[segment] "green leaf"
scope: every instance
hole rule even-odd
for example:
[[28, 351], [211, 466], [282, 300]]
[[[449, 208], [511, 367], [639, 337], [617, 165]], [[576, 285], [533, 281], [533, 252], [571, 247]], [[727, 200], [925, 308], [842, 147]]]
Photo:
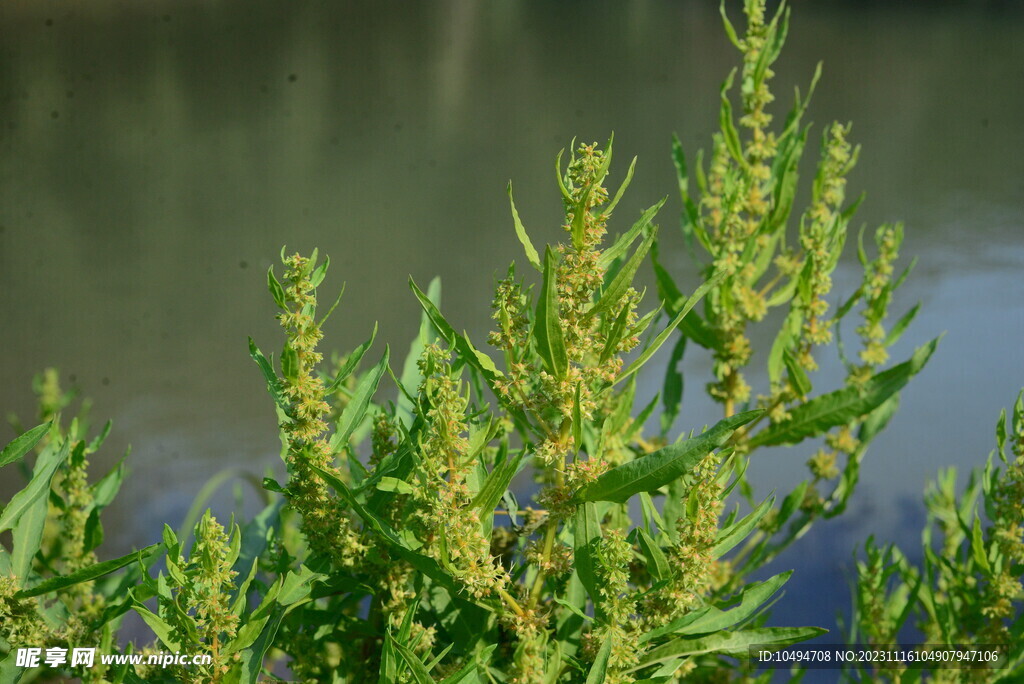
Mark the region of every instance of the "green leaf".
[[574, 553], [574, 563], [576, 571], [581, 582], [594, 602], [596, 610], [600, 608], [600, 601], [599, 580], [596, 570], [598, 562], [597, 557], [597, 549], [602, 535], [596, 505], [590, 501], [578, 507], [574, 519], [573, 537]]
[[548, 371], [558, 378], [565, 378], [569, 364], [562, 331], [556, 282], [557, 257], [550, 247], [546, 247], [543, 285], [538, 301], [534, 331], [538, 352], [544, 361]]
[[281, 381], [278, 377], [271, 364], [257, 347], [251, 337], [248, 337], [249, 345], [250, 355], [257, 364], [263, 374], [267, 384], [268, 390], [278, 407], [287, 413], [290, 409], [290, 405], [283, 393], [283, 389]]
[[672, 575], [671, 567], [663, 551], [658, 545], [643, 528], [636, 528], [635, 533], [642, 552], [645, 557], [647, 563], [646, 567], [650, 575], [656, 580], [670, 579]]
[[920, 308], [919, 302], [903, 315], [893, 326], [886, 337], [884, 343], [887, 348], [894, 345], [902, 336], [905, 331], [916, 316]]
[[520, 218], [513, 199], [512, 182], [510, 181], [507, 186], [507, 190], [509, 198], [517, 236], [524, 249], [528, 262], [538, 271], [543, 272], [543, 268], [540, 262], [539, 254], [532, 243]]
[[729, 19], [726, 13], [724, 0], [721, 0], [720, 5], [720, 13], [722, 18], [725, 31], [731, 43], [738, 49], [743, 51], [743, 48], [736, 31]]
[[11, 572], [15, 575], [21, 587], [25, 585], [31, 570], [33, 558], [39, 550], [41, 542], [49, 508], [49, 501], [47, 496], [41, 496], [34, 501], [15, 523], [12, 532]]
[[606, 269], [617, 259], [624, 256], [629, 247], [634, 241], [647, 227], [666, 201], [667, 197], [661, 199], [658, 203], [648, 208], [626, 233], [620, 237], [609, 247], [602, 252], [598, 262], [601, 267]]
[[395, 492], [402, 494], [413, 494], [416, 490], [408, 482], [392, 477], [385, 476], [380, 478], [375, 487], [380, 491]]
[[726, 611], [714, 606], [707, 606], [641, 636], [640, 643], [656, 640], [668, 635], [684, 636], [711, 633], [730, 628], [751, 617], [785, 584], [792, 575], [794, 571], [787, 571], [760, 582], [755, 582], [746, 586], [739, 595], [739, 605], [732, 609]]
[[564, 147], [556, 156], [555, 164], [556, 178], [560, 191], [565, 202], [572, 202], [572, 197], [565, 185], [561, 169], [561, 159], [564, 152]]
[[739, 136], [733, 120], [732, 107], [728, 95], [733, 83], [736, 72], [737, 71], [733, 69], [722, 86], [720, 92], [720, 98], [721, 102], [719, 120], [721, 130], [726, 147], [736, 162], [746, 168], [747, 162], [743, 154]]
[[170, 650], [177, 651], [181, 651], [181, 645], [174, 636], [175, 631], [167, 622], [140, 603], [132, 607], [152, 630], [162, 644]]
[[331, 450], [335, 452], [343, 446], [347, 444], [350, 437], [363, 419], [388, 364], [389, 356], [389, 349], [386, 345], [382, 359], [363, 376], [338, 420], [337, 430], [333, 436], [330, 443]]
[[986, 551], [980, 518], [975, 511], [973, 526], [971, 530], [971, 551], [976, 565], [988, 576], [992, 576], [992, 568], [986, 555]]
[[739, 521], [718, 531], [716, 542], [712, 550], [712, 557], [717, 559], [733, 548], [747, 536], [764, 516], [773, 506], [775, 499], [775, 495], [769, 495], [756, 509]]
[[460, 336], [451, 325], [447, 322], [431, 299], [418, 288], [410, 277], [409, 284], [431, 322], [449, 344], [454, 346], [462, 360], [478, 370], [483, 376], [485, 380], [493, 390], [496, 379], [503, 377], [501, 372], [497, 370], [492, 360], [473, 346], [465, 335]]
[[658, 229], [655, 225], [649, 234], [626, 263], [621, 268], [604, 291], [601, 297], [587, 313], [587, 317], [593, 317], [618, 305], [632, 284], [633, 279], [656, 237]]
[[780, 382], [783, 368], [787, 366], [785, 358], [787, 351], [791, 348], [799, 336], [803, 320], [802, 310], [794, 306], [784, 320], [774, 340], [768, 357], [767, 368], [770, 382], [774, 386]]
[[683, 637], [675, 639], [647, 653], [630, 671], [635, 671], [682, 656], [691, 656], [705, 654], [745, 655], [751, 645], [764, 645], [776, 648], [810, 639], [828, 632], [818, 627], [775, 627], [773, 628], [760, 628], [731, 632], [722, 631], [699, 637]]
[[268, 269], [267, 276], [268, 288], [277, 306], [283, 310], [287, 310], [287, 304], [284, 290], [282, 286], [275, 276], [273, 270], [273, 265]]
[[[415, 388], [421, 383], [421, 375], [418, 363], [425, 347], [437, 336], [442, 336], [441, 332], [435, 328], [427, 311], [421, 311], [420, 326], [417, 334], [410, 344], [409, 350], [403, 363], [399, 388]], [[406, 396], [406, 392], [401, 391], [398, 398], [395, 414], [399, 422], [408, 427], [412, 424], [415, 398], [411, 396]], [[435, 277], [430, 281], [425, 297], [432, 305], [435, 310], [440, 306], [441, 296], [441, 281], [439, 277]]]
[[849, 387], [820, 396], [791, 410], [789, 419], [772, 425], [754, 436], [750, 441], [751, 447], [798, 443], [806, 438], [821, 434], [836, 426], [843, 425], [868, 414], [905, 386], [907, 382], [923, 368], [935, 350], [940, 338], [937, 338], [917, 349], [909, 360], [875, 375], [860, 387]]
[[600, 476], [596, 480], [577, 491], [572, 500], [577, 501], [608, 501], [623, 503], [636, 493], [643, 491], [652, 492], [689, 472], [700, 460], [725, 443], [736, 429], [752, 421], [762, 414], [763, 410], [752, 410], [732, 416], [721, 421], [700, 436], [677, 443], [616, 467]]
[[12, 528], [23, 514], [30, 509], [37, 500], [41, 498], [46, 499], [50, 490], [51, 481], [56, 470], [68, 456], [70, 449], [70, 440], [65, 440], [59, 450], [52, 444], [40, 454], [35, 465], [32, 478], [27, 485], [12, 497], [0, 516], [0, 532]]
[[507, 490], [512, 480], [525, 463], [524, 458], [526, 452], [520, 451], [510, 460], [504, 455], [500, 456], [478, 492], [471, 503], [470, 509], [479, 509], [481, 513], [481, 521], [489, 535], [493, 512]]
[[798, 397], [806, 397], [812, 390], [812, 386], [806, 372], [796, 361], [792, 354], [787, 349], [783, 355], [783, 359], [788, 372], [790, 384], [796, 392]]
[[[324, 279], [330, 263], [330, 257], [326, 255], [324, 262], [315, 268], [310, 275], [310, 285], [314, 288], [318, 287]], [[314, 251], [314, 256], [311, 260], [311, 264], [315, 262], [315, 249]]]
[[568, 609], [570, 612], [586, 621], [592, 621], [595, 619], [585, 614], [579, 607], [578, 607], [568, 600], [555, 596], [552, 600], [556, 603]]
[[396, 640], [389, 633], [388, 637], [392, 645], [406, 663], [413, 676], [414, 680], [419, 684], [435, 684], [434, 680], [418, 657], [407, 647], [403, 645]]
[[164, 545], [154, 544], [116, 559], [105, 561], [88, 566], [70, 574], [50, 578], [31, 588], [20, 591], [14, 597], [18, 599], [29, 598], [42, 595], [63, 589], [84, 582], [99, 578], [135, 562], [144, 560], [153, 554]]
[[441, 684], [460, 684], [469, 676], [476, 673], [478, 669], [477, 661], [487, 663], [493, 651], [498, 647], [495, 643], [481, 650], [476, 658], [470, 658], [466, 664], [461, 669], [442, 680]]
[[325, 396], [328, 396], [335, 392], [348, 377], [353, 373], [368, 349], [374, 342], [378, 329], [377, 323], [375, 323], [370, 338], [354, 349], [348, 356], [344, 364], [325, 391]]
[[670, 336], [672, 332], [683, 320], [695, 305], [714, 287], [724, 278], [725, 273], [718, 273], [701, 285], [687, 301], [672, 321], [632, 363], [624, 369], [616, 379], [616, 384], [629, 377], [640, 369]]
[[37, 426], [21, 434], [0, 451], [0, 468], [20, 459], [40, 441], [45, 434], [49, 431], [53, 424], [52, 421]]
[[595, 658], [586, 680], [586, 684], [604, 684], [606, 677], [607, 669], [613, 643], [613, 638], [614, 634], [613, 630], [609, 629], [601, 646]]
[[292, 347], [290, 343], [286, 342], [281, 355], [281, 368], [283, 376], [287, 380], [295, 381], [298, 377], [299, 371], [299, 363], [297, 351]]
[[663, 386], [662, 395], [663, 411], [660, 419], [661, 425], [661, 432], [664, 437], [669, 433], [680, 411], [684, 387], [684, 378], [679, 366], [684, 356], [687, 337], [682, 335], [673, 348], [666, 370]]
[[604, 208], [603, 212], [606, 216], [611, 214], [624, 194], [630, 183], [634, 173], [637, 157], [634, 155], [629, 167], [625, 178], [608, 206]]

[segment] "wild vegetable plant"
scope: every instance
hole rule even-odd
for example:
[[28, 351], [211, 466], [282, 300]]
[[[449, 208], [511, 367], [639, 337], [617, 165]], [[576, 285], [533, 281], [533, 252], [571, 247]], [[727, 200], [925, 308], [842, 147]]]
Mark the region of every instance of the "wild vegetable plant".
[[925, 681], [922, 670], [898, 669], [875, 670], [869, 667], [850, 672], [850, 678], [865, 676], [880, 682], [990, 682], [1005, 676], [1011, 682], [1024, 670], [1024, 585], [1024, 526], [1024, 392], [1018, 396], [1009, 421], [1004, 409], [996, 425], [996, 450], [990, 453], [984, 470], [972, 473], [965, 491], [957, 496], [955, 468], [941, 470], [924, 495], [929, 518], [923, 534], [923, 566], [916, 566], [893, 544], [880, 549], [871, 538], [864, 546], [865, 556], [859, 563], [850, 641], [885, 647], [896, 645], [909, 628], [916, 628], [932, 649], [976, 647], [981, 651], [1000, 652], [1002, 669], [994, 673], [989, 669], [937, 669]]
[[[99, 517], [123, 478], [123, 467], [89, 487], [85, 467], [110, 427], [89, 443], [84, 420], [64, 429], [57, 414], [68, 403], [50, 375], [40, 385], [43, 422], [4, 448], [1, 465], [38, 451], [28, 484], [0, 512], [0, 531], [13, 530], [10, 547], [0, 551], [0, 671], [9, 680], [73, 673], [88, 681], [254, 682], [280, 676], [308, 682], [510, 682], [526, 684], [769, 680], [746, 669], [748, 647], [778, 648], [823, 634], [822, 628], [771, 625], [769, 606], [792, 572], [767, 566], [818, 519], [838, 515], [852, 495], [867, 446], [895, 413], [899, 390], [927, 363], [938, 341], [921, 346], [907, 361], [882, 369], [918, 308], [887, 324], [892, 294], [910, 270], [894, 276], [903, 228], [885, 225], [875, 232], [875, 250], [858, 245], [864, 276], [856, 291], [836, 307], [830, 289], [857, 202], [846, 203], [846, 176], [856, 159], [847, 124], [826, 127], [807, 208], [795, 210], [799, 168], [810, 127], [801, 123], [810, 99], [799, 94], [783, 126], [772, 126], [771, 68], [785, 41], [789, 10], [767, 17], [763, 0], [744, 0], [747, 29], [741, 39], [723, 11], [724, 26], [744, 61], [722, 87], [721, 115], [706, 171], [700, 154], [691, 174], [678, 139], [673, 147], [683, 208], [682, 228], [703, 283], [686, 295], [659, 256], [658, 202], [627, 227], [616, 213], [637, 161], [613, 187], [613, 142], [575, 145], [556, 159], [556, 184], [564, 212], [560, 242], [537, 249], [509, 191], [513, 227], [525, 253], [524, 263], [509, 266], [493, 292], [493, 331], [484, 345], [473, 341], [442, 314], [440, 282], [409, 286], [422, 311], [419, 331], [401, 365], [393, 365], [390, 347], [373, 351], [377, 329], [356, 349], [325, 364], [319, 344], [340, 297], [325, 311], [318, 296], [327, 280], [329, 259], [281, 252], [283, 270], [266, 275], [285, 341], [277, 359], [248, 344], [275, 406], [286, 478], [263, 480], [268, 505], [249, 521], [223, 525], [206, 512], [188, 536], [165, 527], [161, 543], [122, 558], [98, 563]], [[1020, 576], [1018, 493], [1009, 474], [986, 479], [995, 527], [985, 552], [960, 558], [1001, 592]], [[108, 653], [190, 653], [210, 657], [203, 665], [16, 666], [18, 647], [67, 647], [79, 641], [98, 645]], [[772, 447], [807, 444], [810, 475], [776, 504], [774, 495], [758, 500], [746, 464]], [[679, 431], [683, 380], [677, 364], [693, 344], [709, 351], [715, 368], [706, 393], [723, 409], [720, 422]], [[756, 358], [749, 331], [773, 321], [781, 323], [770, 348], [761, 350], [768, 382], [756, 396], [745, 371]], [[822, 351], [835, 347], [846, 368], [844, 387], [814, 394], [812, 380]], [[661, 396], [641, 399], [637, 376], [671, 342]], [[923, 573], [937, 592], [923, 610], [949, 632], [935, 595], [966, 596], [935, 564]], [[127, 611], [140, 615], [156, 639], [140, 646], [114, 638]], [[840, 322], [858, 309], [860, 351], [850, 359], [840, 341]], [[655, 270], [658, 301], [651, 304], [633, 282], [648, 260]]]

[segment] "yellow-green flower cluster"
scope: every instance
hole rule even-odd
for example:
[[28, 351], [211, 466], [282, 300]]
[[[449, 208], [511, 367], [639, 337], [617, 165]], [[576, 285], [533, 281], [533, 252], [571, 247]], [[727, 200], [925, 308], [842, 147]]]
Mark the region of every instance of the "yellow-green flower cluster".
[[1004, 471], [1000, 473], [988, 495], [992, 502], [994, 515], [990, 532], [991, 538], [1002, 556], [1003, 562], [995, 568], [986, 588], [982, 614], [990, 620], [984, 631], [983, 640], [989, 643], [1008, 643], [1010, 635], [1004, 621], [1019, 611], [1019, 604], [1024, 591], [1019, 570], [1024, 564], [1024, 393], [1017, 400], [1013, 417], [1012, 433], [1010, 437], [1012, 457], [1008, 460]]
[[764, 108], [775, 99], [768, 87], [768, 81], [775, 75], [765, 57], [768, 28], [765, 22], [765, 0], [746, 0], [747, 31], [741, 42], [743, 54], [742, 83], [741, 90], [744, 114], [738, 123], [750, 131], [750, 137], [745, 150], [745, 156], [751, 168], [752, 181], [746, 195], [745, 208], [747, 212], [747, 233], [752, 234], [769, 208], [769, 203], [766, 197], [768, 190], [764, 183], [770, 179], [771, 161], [776, 152], [776, 142], [774, 134], [766, 130], [773, 118]]
[[888, 309], [892, 293], [892, 278], [895, 264], [903, 238], [903, 228], [901, 224], [880, 226], [874, 235], [879, 254], [874, 260], [866, 264], [862, 289], [865, 302], [863, 313], [864, 323], [856, 329], [863, 342], [863, 348], [859, 355], [863, 365], [858, 371], [858, 377], [868, 376], [875, 367], [882, 365], [889, 359], [885, 344], [886, 332], [883, 323], [888, 314]]
[[701, 201], [704, 220], [707, 225], [715, 271], [728, 276], [711, 298], [714, 314], [711, 319], [721, 343], [714, 349], [714, 371], [717, 381], [708, 386], [709, 393], [725, 405], [727, 415], [733, 413], [735, 406], [750, 399], [750, 388], [740, 370], [750, 362], [752, 350], [746, 332], [747, 322], [763, 320], [769, 307], [766, 295], [771, 286], [758, 288], [757, 255], [763, 250], [774, 250], [776, 243], [767, 232], [759, 232], [771, 209], [772, 177], [771, 168], [778, 146], [775, 134], [768, 130], [773, 118], [765, 108], [775, 99], [768, 86], [772, 76], [773, 47], [769, 44], [773, 29], [765, 20], [765, 0], [746, 0], [744, 7], [747, 23], [746, 34], [737, 42], [744, 59], [741, 77], [742, 116], [739, 121], [741, 127], [749, 132], [741, 150], [727, 142], [726, 135], [737, 136], [736, 131], [714, 135], [706, 191]]
[[635, 681], [633, 676], [621, 672], [638, 663], [639, 647], [639, 632], [635, 629], [637, 608], [630, 584], [630, 565], [633, 559], [633, 548], [620, 530], [607, 529], [600, 543], [597, 555], [597, 571], [601, 581], [598, 590], [601, 596], [601, 607], [605, 621], [594, 632], [594, 641], [601, 644], [611, 633], [612, 643], [608, 664], [609, 670], [606, 681], [612, 684]]
[[526, 298], [512, 273], [499, 283], [494, 301], [494, 316], [499, 328], [490, 335], [490, 342], [505, 353], [508, 371], [506, 379], [497, 387], [503, 398], [555, 424], [549, 430], [548, 438], [537, 445], [536, 454], [547, 465], [563, 464], [572, 444], [571, 434], [564, 434], [557, 428], [570, 426], [578, 390], [581, 418], [595, 421], [603, 408], [596, 397], [597, 389], [614, 380], [623, 366], [622, 355], [639, 345], [639, 338], [630, 332], [637, 321], [635, 310], [640, 295], [631, 287], [609, 309], [617, 314], [625, 310], [625, 335], [609, 354], [603, 355], [607, 341], [607, 330], [602, 329], [600, 317], [589, 315], [594, 295], [604, 282], [605, 268], [601, 262], [601, 242], [607, 231], [608, 214], [600, 209], [608, 200], [607, 190], [601, 185], [606, 168], [606, 154], [593, 143], [579, 145], [568, 167], [563, 183], [566, 189], [564, 229], [571, 234], [575, 222], [582, 226], [580, 243], [561, 244], [557, 247], [558, 263], [555, 277], [559, 321], [570, 367], [563, 377], [558, 377], [535, 365], [529, 352], [529, 323]]
[[[231, 666], [220, 654], [222, 646], [236, 635], [239, 619], [231, 610], [231, 595], [234, 590], [234, 579], [237, 573], [231, 569], [237, 552], [233, 552], [231, 542], [223, 527], [207, 510], [196, 528], [196, 540], [187, 564], [181, 557], [179, 563], [189, 580], [187, 584], [181, 588], [180, 599], [185, 612], [194, 616], [199, 642], [195, 646], [212, 656], [212, 663], [204, 668], [207, 682], [220, 682]], [[239, 535], [237, 526], [233, 533]]]
[[20, 589], [17, 577], [0, 575], [0, 636], [14, 648], [21, 647], [36, 647], [43, 648], [56, 642], [57, 636], [39, 615], [35, 599], [16, 599], [15, 595]]
[[482, 533], [479, 512], [472, 507], [472, 496], [465, 477], [476, 464], [469, 451], [467, 415], [468, 395], [464, 395], [449, 361], [449, 354], [433, 343], [425, 348], [420, 363], [423, 380], [420, 390], [420, 398], [426, 409], [426, 427], [420, 443], [419, 455], [422, 466], [422, 485], [416, 491], [429, 552], [451, 568], [470, 594], [479, 599], [503, 588], [508, 581], [507, 573], [490, 554], [490, 541]]
[[334, 464], [334, 455], [325, 436], [328, 427], [323, 417], [331, 410], [325, 399], [325, 385], [313, 371], [323, 357], [315, 348], [323, 335], [315, 317], [317, 300], [312, 279], [315, 264], [311, 259], [295, 254], [284, 259], [287, 286], [283, 288], [285, 311], [277, 316], [287, 335], [286, 347], [281, 359], [284, 372], [284, 394], [289, 402], [289, 420], [282, 425], [288, 441], [289, 491], [290, 502], [302, 516], [301, 528], [313, 551], [329, 556], [338, 565], [352, 567], [364, 554], [367, 547], [337, 499], [329, 496], [327, 486], [311, 466], [342, 476]]
[[712, 553], [718, 532], [722, 504], [720, 500], [721, 488], [718, 482], [719, 455], [712, 452], [703, 458], [695, 468], [693, 489], [684, 500], [684, 510], [688, 511], [676, 521], [676, 541], [668, 548], [669, 562], [674, 574], [666, 587], [647, 596], [643, 613], [650, 627], [660, 626], [689, 612], [700, 605], [707, 591], [711, 588], [718, 569]]
[[801, 221], [800, 242], [807, 264], [804, 272], [800, 302], [803, 315], [802, 337], [796, 358], [805, 369], [815, 370], [817, 365], [812, 352], [813, 347], [828, 344], [832, 341], [831, 321], [825, 317], [829, 307], [826, 297], [832, 289], [831, 273], [835, 266], [837, 242], [843, 239], [839, 214], [845, 195], [846, 174], [852, 166], [853, 157], [847, 137], [851, 126], [833, 123], [826, 135], [819, 166], [813, 189], [812, 203]]

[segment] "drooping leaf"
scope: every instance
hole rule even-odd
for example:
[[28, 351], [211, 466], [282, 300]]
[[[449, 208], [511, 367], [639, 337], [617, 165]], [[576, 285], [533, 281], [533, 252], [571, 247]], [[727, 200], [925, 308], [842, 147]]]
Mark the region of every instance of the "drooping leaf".
[[636, 493], [643, 491], [652, 492], [687, 473], [703, 458], [713, 450], [723, 445], [736, 429], [750, 422], [762, 414], [763, 410], [752, 410], [726, 418], [701, 435], [669, 446], [609, 470], [594, 481], [577, 491], [573, 498], [577, 501], [608, 501], [623, 503]]
[[283, 393], [283, 389], [281, 381], [274, 370], [273, 367], [256, 345], [250, 336], [249, 341], [250, 355], [257, 364], [263, 374], [267, 384], [268, 390], [278, 407], [287, 413], [290, 409], [290, 405]]
[[751, 645], [763, 645], [776, 648], [810, 639], [827, 632], [827, 630], [815, 627], [773, 627], [771, 628], [760, 628], [731, 632], [723, 631], [697, 637], [680, 637], [648, 652], [631, 671], [638, 670], [659, 663], [666, 662], [681, 656], [691, 656], [710, 653], [739, 655], [747, 653]]
[[775, 424], [756, 434], [750, 441], [751, 447], [798, 443], [806, 438], [821, 434], [834, 427], [846, 424], [869, 413], [905, 386], [907, 382], [923, 368], [935, 350], [940, 338], [937, 338], [917, 349], [909, 360], [875, 375], [860, 387], [847, 387], [815, 398], [791, 410], [789, 419]]
[[105, 561], [91, 565], [69, 574], [50, 578], [33, 587], [18, 592], [15, 597], [19, 599], [35, 597], [59, 590], [84, 582], [96, 579], [136, 562], [142, 561], [155, 553], [163, 545], [154, 544], [116, 559]]

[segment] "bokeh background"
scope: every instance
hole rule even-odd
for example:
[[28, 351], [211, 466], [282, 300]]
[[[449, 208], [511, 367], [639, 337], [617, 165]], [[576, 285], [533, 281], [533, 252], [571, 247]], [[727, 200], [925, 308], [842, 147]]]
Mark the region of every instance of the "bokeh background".
[[[560, 200], [553, 176], [553, 156], [573, 139], [616, 140], [613, 184], [637, 154], [637, 173], [612, 225], [623, 231], [642, 209], [669, 194], [662, 215], [665, 259], [682, 283], [697, 283], [677, 229], [679, 205], [668, 145], [674, 131], [692, 156], [716, 127], [719, 84], [739, 57], [723, 34], [714, 2], [439, 2], [93, 1], [7, 0], [0, 4], [0, 410], [33, 422], [32, 375], [48, 365], [95, 400], [93, 416], [115, 424], [95, 469], [104, 472], [131, 444], [130, 477], [107, 516], [106, 558], [158, 540], [163, 521], [178, 525], [202, 483], [224, 468], [281, 471], [273, 407], [245, 345], [249, 334], [269, 353], [282, 343], [264, 276], [283, 244], [306, 252], [316, 245], [333, 260], [325, 292], [348, 282], [344, 300], [327, 327], [326, 348], [348, 349], [363, 341], [374, 323], [401, 359], [418, 324], [418, 307], [405, 282], [442, 276], [444, 312], [481, 343], [488, 329], [492, 278], [521, 256], [508, 211], [505, 184], [513, 179], [519, 210], [536, 243], [559, 240]], [[920, 263], [893, 306], [896, 316], [920, 300], [923, 311], [894, 352], [896, 361], [942, 331], [946, 336], [926, 371], [905, 389], [900, 413], [866, 458], [860, 488], [845, 517], [821, 524], [769, 570], [798, 569], [787, 596], [775, 607], [775, 623], [834, 626], [837, 613], [848, 610], [853, 551], [868, 536], [900, 543], [915, 558], [923, 515], [921, 491], [939, 466], [980, 467], [991, 448], [997, 411], [1012, 402], [1024, 380], [1024, 19], [1013, 3], [831, 3], [795, 1], [789, 42], [776, 68], [777, 119], [783, 119], [795, 85], [805, 88], [819, 59], [825, 70], [808, 116], [819, 133], [830, 120], [854, 121], [852, 138], [864, 147], [848, 189], [868, 196], [853, 226], [903, 219], [908, 227], [904, 254]], [[804, 470], [808, 447], [775, 450], [751, 466], [760, 488], [787, 491]], [[719, 411], [702, 396], [711, 361], [690, 349], [681, 429], [713, 422]], [[850, 294], [859, 276], [851, 241], [836, 280], [836, 297]], [[641, 378], [645, 397], [658, 391], [663, 370], [657, 361]], [[834, 387], [840, 372], [834, 360], [821, 371], [818, 388]], [[222, 512], [232, 505], [228, 486], [212, 502]], [[5, 471], [1, 494], [18, 485]]]

